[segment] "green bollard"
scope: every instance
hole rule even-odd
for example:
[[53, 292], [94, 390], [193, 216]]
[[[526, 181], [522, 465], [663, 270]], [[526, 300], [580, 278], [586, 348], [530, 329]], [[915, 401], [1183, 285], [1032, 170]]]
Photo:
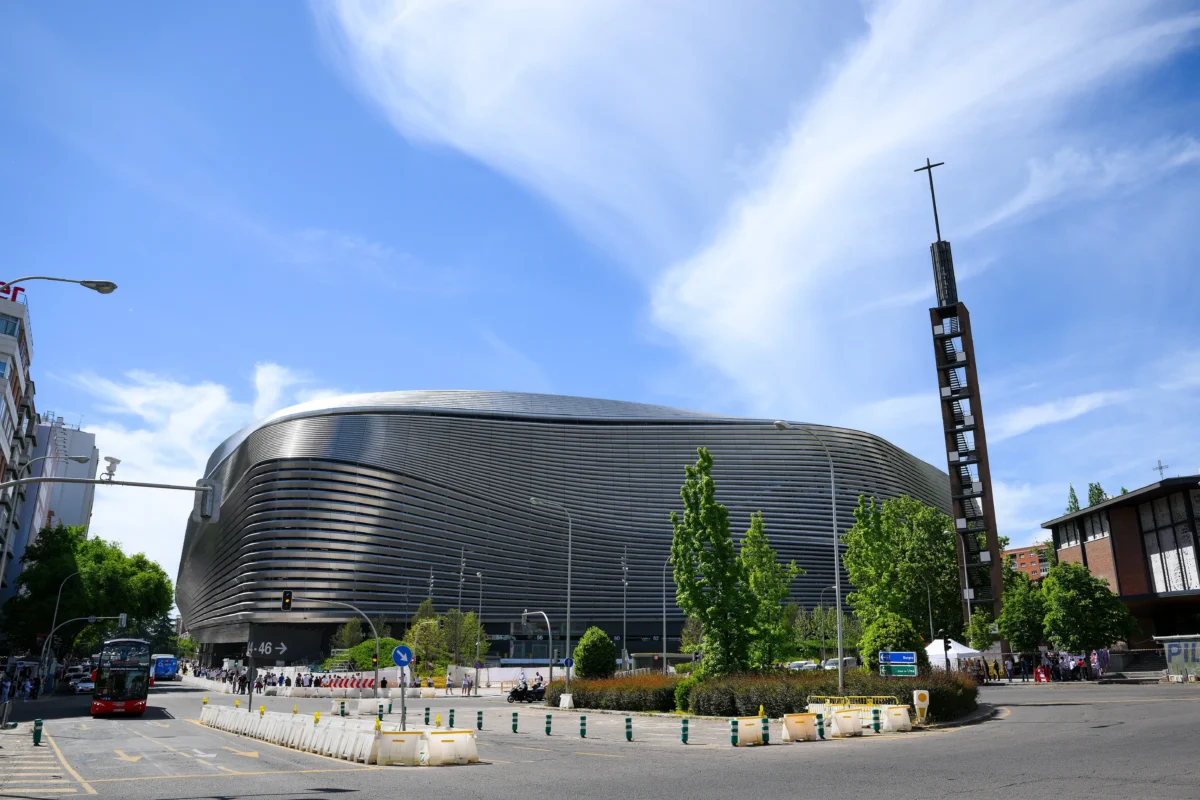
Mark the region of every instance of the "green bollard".
[[514, 711], [512, 714], [512, 731], [514, 734], [518, 732], [518, 712]]
[[689, 732], [689, 721], [686, 717], [681, 720], [681, 740], [684, 745], [688, 744]]
[[738, 723], [736, 718], [730, 720], [730, 739], [731, 745], [736, 747], [738, 744]]
[[769, 745], [769, 718], [765, 716], [761, 718], [762, 730], [762, 737], [763, 745]]
[[425, 706], [424, 715], [424, 723], [427, 727], [430, 723], [430, 708]]
[[454, 728], [454, 717], [455, 711], [452, 707], [449, 711], [448, 728]]
[[586, 738], [586, 715], [580, 715], [580, 734], [581, 738]]
[[388, 700], [387, 709], [387, 713], [389, 714], [393, 713], [392, 708], [392, 703], [391, 699]]
[[477, 729], [482, 731], [483, 727], [483, 711], [481, 710], [477, 712]]
[[625, 717], [625, 733], [627, 742], [631, 742], [633, 739], [632, 725], [632, 721], [631, 717]]
[[548, 713], [545, 716], [545, 733], [548, 737], [551, 735], [552, 719], [552, 715]]
[[40, 746], [41, 742], [43, 727], [43, 719], [35, 719], [33, 734], [33, 742], [34, 746]]
[[825, 740], [824, 715], [818, 712], [816, 715], [816, 724], [818, 740]]
[[880, 733], [880, 710], [876, 708], [872, 710], [872, 728], [875, 733]]

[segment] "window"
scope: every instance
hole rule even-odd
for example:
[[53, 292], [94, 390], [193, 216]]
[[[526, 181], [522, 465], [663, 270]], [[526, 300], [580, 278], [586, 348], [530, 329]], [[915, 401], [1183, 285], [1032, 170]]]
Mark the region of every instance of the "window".
[[9, 365], [9, 360], [6, 358], [0, 358], [0, 380], [4, 379], [8, 377]]
[[1097, 539], [1108, 537], [1110, 533], [1109, 518], [1106, 510], [1094, 514], [1088, 515], [1084, 520], [1085, 541], [1091, 541]]
[[12, 336], [16, 336], [20, 326], [20, 319], [6, 314], [0, 314], [0, 334]]
[[1068, 547], [1075, 546], [1080, 544], [1079, 529], [1075, 520], [1071, 520], [1055, 528], [1054, 535], [1057, 549], [1062, 549]]
[[1155, 593], [1200, 589], [1200, 576], [1197, 569], [1194, 534], [1188, 523], [1186, 500], [1182, 492], [1139, 505], [1138, 514], [1145, 551]]

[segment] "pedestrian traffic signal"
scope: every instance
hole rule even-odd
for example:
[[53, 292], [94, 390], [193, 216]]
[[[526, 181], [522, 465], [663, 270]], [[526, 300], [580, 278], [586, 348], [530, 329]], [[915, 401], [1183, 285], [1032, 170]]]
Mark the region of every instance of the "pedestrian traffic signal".
[[291, 610], [292, 604], [292, 591], [284, 591], [282, 594], [282, 602], [281, 606], [282, 610], [287, 611]]

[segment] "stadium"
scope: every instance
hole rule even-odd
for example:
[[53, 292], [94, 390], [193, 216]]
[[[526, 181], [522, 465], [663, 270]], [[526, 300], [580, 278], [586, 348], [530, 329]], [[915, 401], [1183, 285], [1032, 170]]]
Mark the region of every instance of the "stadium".
[[[177, 602], [186, 628], [201, 644], [205, 659], [236, 654], [257, 627], [290, 626], [327, 636], [352, 613], [321, 601], [345, 601], [401, 627], [423, 599], [431, 596], [437, 609], [482, 610], [492, 657], [546, 657], [547, 644], [519, 623], [523, 609], [546, 611], [560, 638], [567, 602], [568, 521], [572, 556], [572, 639], [594, 624], [619, 637], [626, 612], [629, 651], [658, 651], [663, 614], [663, 575], [667, 575], [668, 644], [683, 624], [665, 565], [671, 542], [670, 511], [681, 509], [679, 486], [700, 445], [713, 452], [718, 499], [729, 508], [735, 534], [745, 532], [753, 511], [762, 511], [772, 546], [807, 570], [793, 584], [793, 601], [813, 608], [833, 581], [829, 463], [813, 431], [828, 447], [837, 475], [836, 496], [840, 529], [850, 527], [859, 494], [884, 498], [906, 494], [947, 511], [951, 505], [947, 475], [875, 435], [842, 428], [798, 424], [782, 430], [771, 420], [723, 416], [629, 402], [522, 393], [473, 391], [403, 391], [328, 398], [284, 409], [231, 436], [211, 456], [205, 473], [225, 486], [217, 523], [188, 522], [177, 582]], [[288, 613], [279, 608], [283, 589], [302, 597]], [[623, 587], [622, 558], [628, 562], [628, 587]]]

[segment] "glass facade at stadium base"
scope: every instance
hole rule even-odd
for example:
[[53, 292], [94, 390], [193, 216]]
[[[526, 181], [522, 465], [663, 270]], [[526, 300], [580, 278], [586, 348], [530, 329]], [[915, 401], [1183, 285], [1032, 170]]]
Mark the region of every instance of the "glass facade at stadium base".
[[[422, 600], [431, 596], [438, 610], [478, 608], [482, 573], [482, 607], [493, 656], [546, 656], [543, 626], [518, 631], [523, 609], [546, 611], [555, 627], [555, 646], [560, 648], [567, 596], [567, 518], [558, 508], [532, 505], [531, 496], [563, 504], [573, 516], [572, 640], [593, 623], [620, 637], [622, 618], [622, 554], [628, 551], [627, 615], [631, 653], [661, 650], [663, 566], [671, 547], [670, 511], [682, 510], [679, 489], [700, 445], [713, 453], [717, 499], [728, 507], [735, 536], [748, 529], [752, 511], [762, 511], [771, 543], [784, 561], [793, 559], [807, 572], [793, 583], [792, 600], [811, 609], [833, 581], [829, 468], [821, 446], [800, 427], [779, 431], [772, 420], [726, 417], [651, 405], [560, 396], [474, 391], [405, 391], [333, 398], [285, 409], [233, 436], [213, 453], [205, 473], [225, 485], [218, 524], [189, 522], [178, 575], [177, 602], [189, 632], [215, 653], [247, 640], [250, 624], [322, 627], [327, 633], [350, 616], [347, 609], [322, 605], [322, 599], [346, 601], [401, 628]], [[836, 470], [839, 525], [849, 528], [860, 493], [882, 499], [905, 493], [947, 511], [951, 502], [947, 474], [869, 433], [812, 425], [831, 451]], [[667, 614], [670, 637], [677, 637], [682, 622], [668, 569]], [[285, 588], [297, 597], [292, 612], [279, 609]]]

